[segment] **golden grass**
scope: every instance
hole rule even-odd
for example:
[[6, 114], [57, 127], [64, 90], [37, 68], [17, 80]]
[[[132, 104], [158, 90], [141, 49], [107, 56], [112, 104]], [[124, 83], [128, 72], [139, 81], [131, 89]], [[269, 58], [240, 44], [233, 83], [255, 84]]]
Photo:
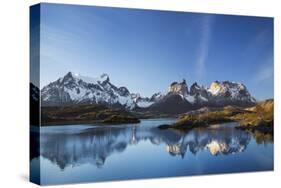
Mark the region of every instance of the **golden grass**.
[[176, 128], [189, 128], [206, 126], [211, 124], [227, 122], [235, 121], [239, 123], [241, 127], [246, 127], [250, 128], [255, 127], [262, 127], [266, 126], [271, 127], [273, 126], [273, 111], [274, 107], [273, 100], [267, 100], [262, 102], [257, 103], [256, 106], [249, 108], [242, 108], [230, 106], [227, 106], [219, 110], [202, 112], [203, 113], [188, 114], [181, 116], [175, 124], [171, 125], [171, 127]]

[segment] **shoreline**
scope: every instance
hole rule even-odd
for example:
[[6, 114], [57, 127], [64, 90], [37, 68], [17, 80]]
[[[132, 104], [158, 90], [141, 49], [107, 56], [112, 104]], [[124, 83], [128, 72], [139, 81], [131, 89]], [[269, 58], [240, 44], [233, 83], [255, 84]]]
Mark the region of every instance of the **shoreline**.
[[[152, 118], [141, 118], [139, 119], [140, 121], [139, 123], [134, 123], [130, 122], [124, 123], [125, 122], [111, 123], [113, 124], [103, 122], [103, 120], [84, 121], [77, 121], [59, 122], [51, 122], [43, 123], [39, 126], [40, 125], [31, 125], [34, 127], [38, 127], [43, 126], [41, 127], [48, 126], [60, 126], [77, 125], [85, 125], [99, 124], [98, 126], [122, 125], [123, 124], [137, 124], [141, 123], [141, 121], [146, 120], [155, 121], [160, 120], [158, 119], [165, 120], [177, 120], [177, 118], [173, 117], [154, 117]], [[97, 125], [93, 125], [95, 126]]]

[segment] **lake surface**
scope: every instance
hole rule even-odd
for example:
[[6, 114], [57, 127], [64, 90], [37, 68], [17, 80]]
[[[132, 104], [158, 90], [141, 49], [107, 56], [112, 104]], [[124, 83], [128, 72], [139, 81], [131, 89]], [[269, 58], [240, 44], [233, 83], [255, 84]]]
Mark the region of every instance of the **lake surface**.
[[109, 126], [76, 125], [68, 126], [56, 126], [42, 127], [40, 133], [40, 144], [41, 148], [37, 155], [32, 156], [31, 167], [40, 164], [41, 168], [41, 184], [53, 184], [87, 182], [93, 182], [111, 180], [120, 180], [146, 178], [210, 174], [273, 170], [273, 143], [272, 138], [259, 134], [254, 134], [233, 128], [237, 123], [231, 123], [214, 125], [204, 129], [197, 128], [187, 132], [172, 130], [161, 130], [157, 128], [158, 125], [175, 122], [175, 119], [153, 119], [149, 120], [142, 120], [140, 124]]

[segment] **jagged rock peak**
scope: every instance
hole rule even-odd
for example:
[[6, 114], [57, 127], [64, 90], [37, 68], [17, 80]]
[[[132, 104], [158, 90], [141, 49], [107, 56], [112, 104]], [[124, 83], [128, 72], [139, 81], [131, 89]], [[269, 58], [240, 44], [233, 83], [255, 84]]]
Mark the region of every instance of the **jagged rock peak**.
[[69, 79], [73, 79], [74, 78], [74, 74], [72, 72], [68, 72], [63, 78], [64, 79], [60, 79], [66, 81]]
[[207, 94], [207, 93], [206, 89], [202, 86], [198, 85], [198, 83], [196, 82], [192, 84], [190, 88], [190, 94], [192, 95], [201, 94], [202, 95], [203, 94], [205, 98]]
[[193, 89], [200, 89], [201, 87], [197, 84], [199, 83], [195, 82], [191, 85], [190, 90]]
[[184, 95], [188, 94], [188, 87], [186, 83], [186, 81], [184, 78], [183, 81], [179, 83], [177, 82], [170, 83], [172, 84], [170, 85], [168, 90], [170, 94], [171, 93], [175, 93]]
[[65, 76], [66, 77], [73, 77], [73, 73], [69, 71]]
[[103, 73], [100, 77], [100, 81], [103, 82], [109, 82], [110, 80], [109, 75], [105, 73]]

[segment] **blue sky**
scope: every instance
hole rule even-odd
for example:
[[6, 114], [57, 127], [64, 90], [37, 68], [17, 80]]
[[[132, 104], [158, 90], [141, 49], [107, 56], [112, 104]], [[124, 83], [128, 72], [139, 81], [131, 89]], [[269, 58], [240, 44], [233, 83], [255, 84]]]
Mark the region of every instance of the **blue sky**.
[[108, 8], [88, 6], [80, 6], [49, 4], [42, 4], [41, 9], [41, 44], [40, 59], [41, 87], [71, 71], [86, 76], [96, 77], [104, 73], [109, 74], [112, 83], [118, 86], [125, 86], [132, 92], [138, 92], [145, 96], [150, 96], [157, 91], [166, 91], [170, 83], [174, 81], [180, 81], [185, 78], [189, 86], [196, 81], [200, 84], [207, 86], [214, 80], [227, 80], [241, 82], [245, 84], [252, 95], [258, 99], [273, 98], [273, 19], [261, 17], [232, 16], [212, 14], [207, 14], [127, 9]]

